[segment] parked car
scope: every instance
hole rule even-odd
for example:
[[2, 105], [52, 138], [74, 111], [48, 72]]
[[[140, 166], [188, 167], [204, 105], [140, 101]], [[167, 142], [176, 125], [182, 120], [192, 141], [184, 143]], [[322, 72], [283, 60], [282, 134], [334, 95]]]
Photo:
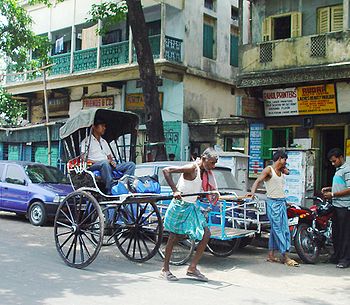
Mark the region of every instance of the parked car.
[[45, 224], [48, 218], [55, 215], [58, 205], [69, 193], [73, 191], [68, 179], [61, 171], [54, 167], [32, 162], [18, 161], [0, 161], [0, 210], [15, 212], [17, 214], [27, 216], [31, 224], [38, 226]]

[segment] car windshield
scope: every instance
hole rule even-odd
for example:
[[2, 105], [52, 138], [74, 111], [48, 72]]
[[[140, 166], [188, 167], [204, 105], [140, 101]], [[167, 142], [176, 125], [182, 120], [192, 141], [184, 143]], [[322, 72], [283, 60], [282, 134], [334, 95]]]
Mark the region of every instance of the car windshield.
[[46, 183], [61, 184], [65, 184], [69, 183], [69, 182], [67, 178], [61, 171], [54, 167], [47, 166], [41, 165], [30, 165], [26, 166], [25, 170], [32, 183]]

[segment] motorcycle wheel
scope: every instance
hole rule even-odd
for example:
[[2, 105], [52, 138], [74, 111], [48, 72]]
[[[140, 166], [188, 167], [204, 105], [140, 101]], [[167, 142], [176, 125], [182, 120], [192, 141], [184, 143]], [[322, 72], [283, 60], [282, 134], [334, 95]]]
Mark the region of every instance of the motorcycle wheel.
[[295, 247], [296, 251], [301, 259], [302, 259], [304, 263], [310, 264], [314, 264], [316, 263], [319, 256], [320, 249], [315, 240], [313, 239], [311, 234], [307, 232], [309, 225], [305, 223], [300, 223], [298, 227], [296, 234], [294, 244], [295, 242]]

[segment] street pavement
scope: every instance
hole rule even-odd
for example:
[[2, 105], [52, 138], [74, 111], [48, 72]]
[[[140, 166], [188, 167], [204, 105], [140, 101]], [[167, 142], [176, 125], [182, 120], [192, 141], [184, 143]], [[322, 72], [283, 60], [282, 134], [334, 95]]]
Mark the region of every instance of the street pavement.
[[[114, 246], [103, 247], [96, 260], [85, 269], [79, 270], [66, 266], [57, 253], [54, 243], [52, 226], [34, 227], [27, 221], [12, 214], [0, 212], [0, 305], [20, 304], [29, 305], [88, 305], [93, 304], [102, 305], [155, 304], [170, 305], [189, 304], [193, 305], [200, 304], [220, 305], [225, 304], [314, 304], [319, 305], [338, 304], [349, 304], [350, 290], [350, 269], [339, 270], [333, 265], [320, 262], [316, 265], [302, 265], [298, 268], [288, 267], [283, 264], [265, 262], [266, 248], [249, 246], [227, 258], [217, 258], [206, 252], [201, 261], [199, 268], [211, 280], [207, 283], [202, 283], [186, 278], [186, 266], [172, 267], [173, 273], [181, 279], [177, 282], [168, 282], [158, 277], [162, 261], [158, 256], [143, 264], [133, 263], [124, 258]], [[294, 254], [292, 258], [299, 259]]]

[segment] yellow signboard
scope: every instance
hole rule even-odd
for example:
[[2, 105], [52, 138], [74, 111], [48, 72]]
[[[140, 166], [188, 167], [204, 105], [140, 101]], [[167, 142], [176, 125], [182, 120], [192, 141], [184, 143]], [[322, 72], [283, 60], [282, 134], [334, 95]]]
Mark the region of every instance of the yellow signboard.
[[334, 84], [326, 84], [324, 85], [319, 85], [303, 87], [297, 87], [298, 109], [299, 115], [320, 114], [333, 113], [337, 112], [336, 108], [336, 104], [335, 89]]
[[[144, 95], [141, 93], [135, 93], [133, 94], [128, 94], [126, 95], [125, 108], [127, 110], [133, 111], [134, 110], [143, 110], [144, 108]], [[163, 97], [163, 93], [161, 92], [159, 92], [159, 98], [160, 106], [162, 109]]]
[[350, 139], [346, 139], [346, 147], [345, 154], [347, 161], [349, 161], [350, 155]]

